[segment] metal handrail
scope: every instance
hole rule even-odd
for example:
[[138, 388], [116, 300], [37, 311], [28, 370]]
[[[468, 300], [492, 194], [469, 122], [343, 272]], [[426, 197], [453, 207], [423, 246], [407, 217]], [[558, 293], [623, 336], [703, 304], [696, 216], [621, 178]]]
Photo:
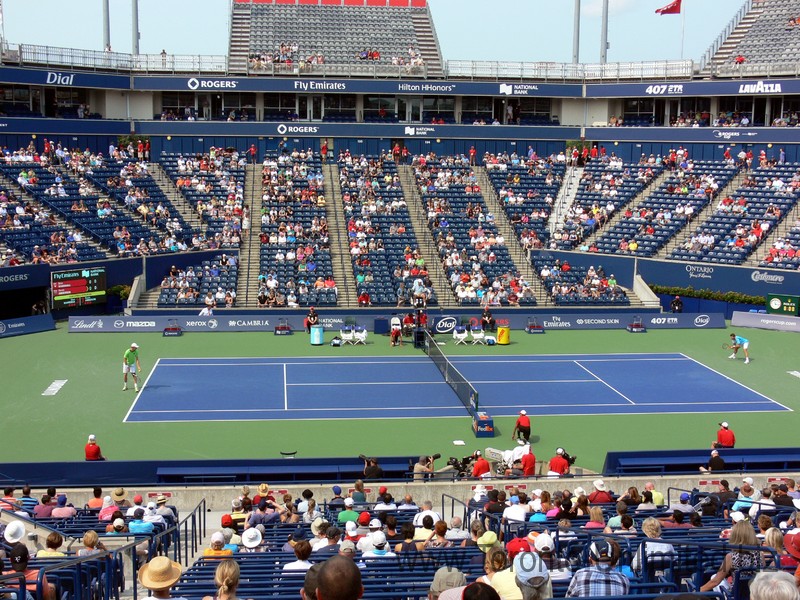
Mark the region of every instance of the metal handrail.
[[701, 71], [705, 68], [722, 45], [736, 28], [744, 17], [752, 9], [752, 0], [745, 0], [744, 4], [729, 22], [724, 29], [712, 43], [700, 59], [699, 70]]

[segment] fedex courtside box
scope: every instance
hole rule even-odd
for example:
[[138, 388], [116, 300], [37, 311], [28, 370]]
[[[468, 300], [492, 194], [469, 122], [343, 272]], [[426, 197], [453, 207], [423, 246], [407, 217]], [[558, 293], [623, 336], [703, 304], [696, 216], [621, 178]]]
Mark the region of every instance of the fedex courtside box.
[[473, 418], [473, 431], [476, 438], [491, 438], [495, 436], [494, 429], [493, 420], [488, 413], [482, 412], [477, 412]]

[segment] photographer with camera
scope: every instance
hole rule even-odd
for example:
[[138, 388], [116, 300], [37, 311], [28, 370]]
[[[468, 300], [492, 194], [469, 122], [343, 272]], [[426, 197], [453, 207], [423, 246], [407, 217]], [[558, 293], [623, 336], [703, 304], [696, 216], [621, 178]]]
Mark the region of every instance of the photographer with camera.
[[377, 458], [373, 457], [368, 457], [362, 454], [358, 457], [364, 461], [364, 467], [363, 472], [364, 476], [364, 480], [379, 480], [384, 478], [384, 474], [383, 469], [379, 466]]
[[413, 481], [417, 482], [426, 480], [434, 470], [434, 466], [435, 460], [441, 458], [441, 454], [435, 454], [431, 456], [420, 456], [419, 460], [413, 467]]

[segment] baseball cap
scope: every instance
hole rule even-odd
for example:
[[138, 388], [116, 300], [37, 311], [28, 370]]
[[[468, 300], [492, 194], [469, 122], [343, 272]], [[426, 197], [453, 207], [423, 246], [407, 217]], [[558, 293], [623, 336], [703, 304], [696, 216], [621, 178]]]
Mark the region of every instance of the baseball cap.
[[365, 511], [364, 511], [359, 514], [358, 520], [358, 524], [360, 525], [367, 526], [370, 524], [371, 516], [369, 512]]
[[541, 552], [550, 552], [555, 549], [554, 540], [549, 534], [545, 533], [537, 536], [534, 544], [536, 551]]
[[719, 423], [720, 426], [727, 429], [729, 426], [728, 422], [722, 421], [724, 422]]
[[114, 520], [112, 524], [114, 528], [120, 530], [124, 529], [125, 525], [125, 521], [121, 518], [118, 518]]
[[358, 524], [354, 521], [348, 521], [345, 526], [345, 531], [348, 536], [355, 535], [357, 531], [358, 527]]
[[511, 496], [510, 501], [513, 504], [519, 504], [520, 500], [518, 496], [514, 495], [515, 496]]
[[355, 554], [356, 550], [356, 547], [353, 541], [349, 540], [343, 540], [339, 546], [340, 552], [346, 552]]
[[384, 494], [388, 491], [388, 488], [385, 486], [380, 486], [379, 491], [379, 495], [383, 495]]
[[466, 576], [459, 570], [455, 568], [447, 566], [443, 566], [438, 569], [435, 574], [429, 590], [433, 594], [439, 594], [446, 590], [461, 587], [467, 585]]
[[506, 549], [510, 559], [512, 559], [517, 555], [522, 552], [529, 552], [531, 548], [528, 540], [526, 537], [524, 538], [515, 537], [509, 541], [506, 545]]
[[332, 486], [332, 490], [335, 495], [337, 495], [341, 494], [341, 487], [337, 485]]
[[516, 579], [525, 584], [529, 583], [533, 585], [532, 580], [538, 578], [544, 582], [549, 579], [549, 570], [544, 564], [542, 560], [537, 554], [530, 552], [524, 552], [517, 555], [513, 561], [513, 569]]
[[67, 499], [66, 495], [62, 494], [59, 494], [57, 498], [57, 506], [62, 507], [66, 506]]
[[223, 533], [219, 531], [218, 531], [211, 535], [211, 542], [214, 543], [220, 543], [224, 544], [225, 542], [225, 538]]
[[560, 447], [556, 449], [556, 454], [559, 455], [563, 455], [564, 453], [564, 449]]
[[91, 441], [96, 441], [96, 436], [94, 434], [90, 434], [88, 437], [88, 440]]
[[688, 493], [685, 492], [681, 494], [680, 499], [681, 502], [688, 502], [690, 499], [691, 495]]
[[784, 492], [788, 492], [789, 489], [787, 485], [785, 484], [780, 484], [778, 488], [780, 491]]
[[231, 515], [229, 514], [224, 514], [221, 518], [221, 526], [226, 528], [234, 526], [233, 525], [233, 520]]
[[139, 345], [138, 344], [134, 342], [135, 343], [131, 343], [131, 348], [139, 349]]
[[354, 503], [354, 502], [352, 498], [345, 498], [344, 502], [345, 506], [352, 507]]
[[369, 528], [372, 529], [379, 529], [383, 526], [380, 520], [376, 518], [374, 518], [369, 521]]
[[477, 540], [477, 544], [483, 553], [488, 553], [493, 547], [502, 547], [502, 543], [498, 542], [497, 534], [492, 531], [487, 531]]
[[731, 513], [730, 514], [731, 520], [735, 523], [745, 520], [746, 517], [744, 513], [740, 511], [735, 511]]
[[526, 410], [522, 409], [524, 410], [520, 410], [519, 414], [524, 416], [525, 415], [527, 414]]
[[135, 519], [142, 519], [144, 515], [144, 509], [140, 508], [138, 508], [134, 511], [133, 515]]
[[136, 494], [133, 499], [134, 503], [136, 504], [140, 504], [143, 502], [143, 498], [141, 494]]
[[610, 561], [613, 553], [613, 549], [610, 543], [605, 540], [599, 540], [592, 543], [589, 549], [590, 557], [596, 561]]
[[754, 482], [753, 478], [749, 477], [745, 477], [742, 481], [747, 484], [752, 486]]
[[384, 547], [387, 541], [385, 534], [381, 531], [377, 531], [373, 533], [372, 532], [371, 537], [373, 546], [380, 549]]

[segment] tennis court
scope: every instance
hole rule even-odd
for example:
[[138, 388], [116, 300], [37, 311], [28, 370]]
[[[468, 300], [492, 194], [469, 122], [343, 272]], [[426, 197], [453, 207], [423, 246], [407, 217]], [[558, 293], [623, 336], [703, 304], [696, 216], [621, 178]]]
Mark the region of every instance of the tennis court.
[[[466, 417], [466, 407], [445, 380], [435, 362], [424, 356], [386, 356], [378, 357], [218, 358], [159, 358], [124, 419], [128, 422], [179, 422], [287, 420], [380, 419], [427, 417]], [[790, 411], [787, 407], [682, 353], [621, 353], [615, 354], [526, 355], [508, 356], [486, 355], [448, 357], [454, 366], [478, 391], [480, 408], [495, 417], [514, 416], [523, 407], [532, 415], [627, 415]]]

